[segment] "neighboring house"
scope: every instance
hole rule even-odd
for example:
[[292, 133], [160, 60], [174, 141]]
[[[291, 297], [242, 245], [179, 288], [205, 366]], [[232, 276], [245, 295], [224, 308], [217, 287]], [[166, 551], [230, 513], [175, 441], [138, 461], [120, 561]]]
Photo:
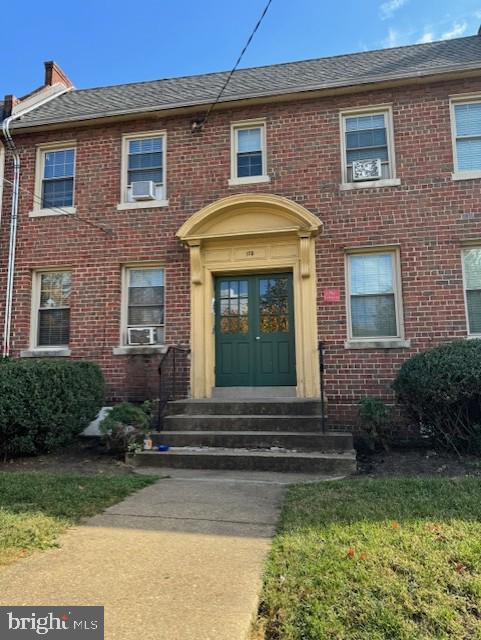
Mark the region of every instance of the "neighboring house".
[[[98, 361], [108, 381], [110, 401], [155, 396], [158, 359], [165, 344], [190, 344], [192, 351], [190, 389], [194, 398], [208, 398], [215, 388], [289, 387], [301, 398], [319, 397], [318, 341], [325, 343], [326, 389], [331, 425], [353, 426], [359, 400], [368, 394], [391, 398], [390, 384], [401, 362], [418, 351], [449, 339], [481, 336], [481, 36], [460, 39], [237, 71], [204, 126], [197, 126], [227, 77], [222, 73], [82, 90], [73, 89], [62, 71], [52, 64], [41, 94], [46, 100], [10, 123], [21, 164], [11, 329], [4, 341], [13, 357], [68, 357]], [[0, 294], [5, 300], [12, 188], [5, 182], [0, 237]], [[11, 152], [6, 154], [5, 177], [12, 182]], [[0, 328], [3, 332], [5, 309], [2, 303]], [[51, 97], [52, 85], [64, 93]]]

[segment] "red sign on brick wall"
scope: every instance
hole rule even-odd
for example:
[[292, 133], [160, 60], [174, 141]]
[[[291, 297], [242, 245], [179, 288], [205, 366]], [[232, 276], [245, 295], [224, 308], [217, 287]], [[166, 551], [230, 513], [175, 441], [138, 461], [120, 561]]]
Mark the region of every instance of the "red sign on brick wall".
[[340, 300], [340, 289], [338, 288], [327, 288], [323, 289], [323, 301], [326, 302], [339, 302]]

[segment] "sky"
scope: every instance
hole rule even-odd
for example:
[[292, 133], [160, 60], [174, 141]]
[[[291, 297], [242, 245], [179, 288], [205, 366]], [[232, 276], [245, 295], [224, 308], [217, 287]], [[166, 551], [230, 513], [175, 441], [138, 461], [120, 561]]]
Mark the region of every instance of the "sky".
[[[93, 87], [225, 70], [232, 67], [267, 0], [143, 0], [137, 3], [130, 0], [50, 0], [46, 3], [35, 0], [6, 2], [2, 9], [1, 42], [4, 60], [0, 74], [0, 96], [11, 93], [20, 97], [43, 83], [43, 61], [54, 59], [62, 67], [77, 88]], [[465, 36], [476, 34], [481, 23], [481, 2], [476, 0], [373, 0], [336, 2], [317, 0], [274, 0], [240, 67], [250, 67]]]

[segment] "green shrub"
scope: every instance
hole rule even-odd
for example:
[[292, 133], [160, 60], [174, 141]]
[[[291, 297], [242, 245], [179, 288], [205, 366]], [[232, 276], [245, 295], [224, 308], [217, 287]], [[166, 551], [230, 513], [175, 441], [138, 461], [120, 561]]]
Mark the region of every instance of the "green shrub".
[[389, 450], [387, 430], [391, 419], [391, 409], [382, 399], [372, 396], [368, 396], [359, 402], [359, 414], [364, 433], [366, 437], [368, 447], [374, 451], [379, 444], [386, 450]]
[[120, 453], [125, 453], [136, 450], [141, 449], [144, 436], [151, 430], [151, 423], [152, 407], [150, 402], [146, 402], [141, 406], [136, 405], [126, 402], [115, 406], [102, 421], [99, 426], [100, 431], [108, 449]]
[[34, 454], [53, 450], [71, 443], [78, 434], [95, 418], [103, 403], [104, 391], [104, 383], [101, 371], [97, 365], [88, 362], [49, 360], [0, 360], [0, 455], [4, 458], [15, 455]]
[[481, 451], [481, 340], [457, 340], [428, 350], [412, 357], [402, 365], [393, 385], [399, 400], [410, 418], [416, 421], [427, 435], [440, 447], [456, 451], [477, 453]]

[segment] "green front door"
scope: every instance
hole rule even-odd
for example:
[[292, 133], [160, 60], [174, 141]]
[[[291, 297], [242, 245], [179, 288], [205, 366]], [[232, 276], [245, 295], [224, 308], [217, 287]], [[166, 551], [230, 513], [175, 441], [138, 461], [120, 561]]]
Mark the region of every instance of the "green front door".
[[216, 386], [226, 387], [233, 386], [295, 386], [296, 379], [292, 273], [279, 274], [217, 277], [216, 282], [215, 311], [216, 323]]

